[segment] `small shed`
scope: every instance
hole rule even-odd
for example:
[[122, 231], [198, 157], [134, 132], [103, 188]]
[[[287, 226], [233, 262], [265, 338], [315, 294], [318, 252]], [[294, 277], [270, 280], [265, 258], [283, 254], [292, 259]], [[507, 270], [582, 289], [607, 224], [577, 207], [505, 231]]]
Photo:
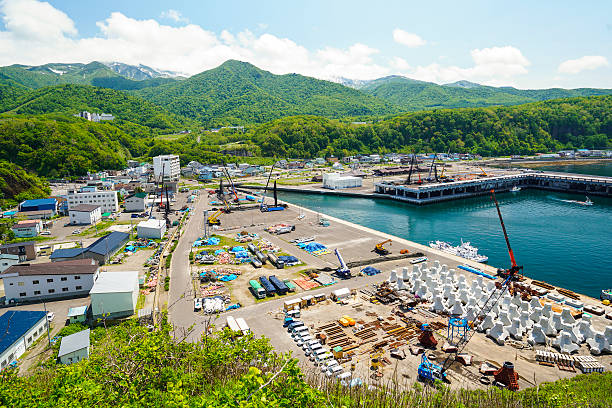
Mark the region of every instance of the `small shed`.
[[339, 301], [350, 298], [351, 294], [350, 290], [347, 288], [341, 288], [332, 292], [331, 296], [333, 301]]
[[164, 220], [152, 219], [148, 219], [139, 223], [137, 227], [137, 234], [138, 238], [159, 239], [163, 238], [166, 231], [166, 223]]
[[89, 356], [90, 340], [90, 329], [87, 329], [62, 338], [58, 355], [58, 359], [61, 364], [70, 364], [75, 363]]
[[68, 315], [67, 315], [70, 324], [75, 323], [81, 323], [85, 322], [86, 318], [87, 310], [87, 306], [85, 305], [81, 306], [69, 308]]

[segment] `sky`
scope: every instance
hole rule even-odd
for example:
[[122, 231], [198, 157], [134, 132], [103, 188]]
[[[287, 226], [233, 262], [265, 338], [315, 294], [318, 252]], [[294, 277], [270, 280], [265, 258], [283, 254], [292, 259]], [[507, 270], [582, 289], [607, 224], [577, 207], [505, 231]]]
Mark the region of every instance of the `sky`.
[[296, 1], [178, 0], [171, 1], [109, 0], [96, 2], [69, 0], [43, 2], [36, 0], [0, 0], [0, 65], [22, 64], [37, 65], [54, 62], [114, 61], [144, 65], [191, 75], [213, 68], [230, 59], [245, 61], [276, 74], [295, 73], [336, 81], [339, 77], [366, 80], [394, 74], [441, 84], [464, 80], [495, 86], [514, 86], [518, 88], [583, 87], [612, 88], [612, 1], [518, 0], [510, 2], [469, 0], [461, 1], [362, 1], [325, 0]]

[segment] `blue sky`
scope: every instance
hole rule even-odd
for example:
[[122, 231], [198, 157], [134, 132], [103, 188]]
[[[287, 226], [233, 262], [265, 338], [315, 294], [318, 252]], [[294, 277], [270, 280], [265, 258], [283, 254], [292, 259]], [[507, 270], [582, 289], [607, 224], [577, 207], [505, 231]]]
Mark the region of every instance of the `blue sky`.
[[612, 1], [577, 2], [573, 1], [456, 1], [420, 2], [398, 1], [363, 2], [357, 1], [173, 1], [112, 1], [97, 2], [71, 1], [3, 0], [0, 4], [0, 50], [0, 64], [62, 62], [117, 61], [194, 74], [218, 65], [229, 58], [244, 60], [278, 74], [295, 72], [324, 79], [342, 78], [367, 79], [393, 74], [439, 83], [445, 83], [463, 79], [497, 86], [508, 85], [525, 88], [568, 87], [612, 87]]

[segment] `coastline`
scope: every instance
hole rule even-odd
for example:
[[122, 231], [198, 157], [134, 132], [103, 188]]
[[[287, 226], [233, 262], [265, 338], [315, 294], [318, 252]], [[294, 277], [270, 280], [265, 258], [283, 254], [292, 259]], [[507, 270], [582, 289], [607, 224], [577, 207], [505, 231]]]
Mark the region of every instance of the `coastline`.
[[514, 161], [511, 163], [517, 167], [528, 168], [536, 168], [550, 166], [577, 165], [601, 164], [604, 163], [612, 163], [612, 159], [604, 158], [598, 159], [562, 159], [548, 160]]

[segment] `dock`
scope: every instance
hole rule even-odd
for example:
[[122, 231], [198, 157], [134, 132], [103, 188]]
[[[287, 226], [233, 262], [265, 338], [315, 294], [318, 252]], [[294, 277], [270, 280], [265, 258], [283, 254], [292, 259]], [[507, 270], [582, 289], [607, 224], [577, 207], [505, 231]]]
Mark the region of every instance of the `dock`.
[[612, 197], [612, 177], [587, 176], [568, 174], [531, 172], [527, 173], [497, 176], [471, 180], [447, 182], [421, 185], [399, 185], [392, 182], [380, 182], [374, 184], [376, 196], [394, 199], [420, 205], [471, 197], [488, 194], [493, 189], [498, 192], [510, 191], [513, 187], [537, 189], [597, 196]]

